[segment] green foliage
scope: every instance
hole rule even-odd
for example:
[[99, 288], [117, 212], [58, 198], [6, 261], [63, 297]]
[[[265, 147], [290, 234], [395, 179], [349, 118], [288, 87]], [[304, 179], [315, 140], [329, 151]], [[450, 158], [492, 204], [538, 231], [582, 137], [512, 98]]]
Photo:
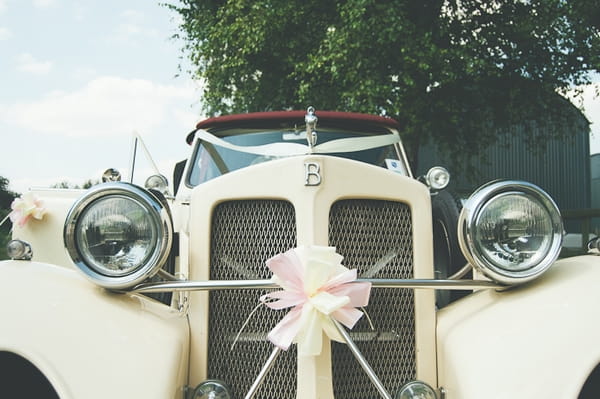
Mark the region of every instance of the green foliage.
[[478, 0], [393, 0], [389, 1], [363, 0], [330, 1], [302, 0], [181, 0], [180, 5], [167, 5], [181, 16], [181, 34], [174, 35], [184, 41], [183, 51], [196, 68], [191, 74], [205, 82], [204, 104], [206, 113], [215, 114], [304, 108], [312, 104], [318, 109], [333, 109], [389, 115], [403, 123], [405, 140], [415, 146], [420, 141], [434, 139], [455, 156], [473, 155], [492, 142], [499, 132], [510, 132], [509, 127], [518, 124], [533, 124], [531, 141], [554, 135], [568, 134], [574, 113], [571, 108], [562, 106], [555, 93], [571, 86], [588, 83], [589, 72], [600, 70], [600, 12], [595, 1], [533, 0], [482, 1]]
[[71, 182], [65, 180], [58, 183], [53, 184], [50, 188], [63, 189], [88, 189], [93, 186], [101, 183], [100, 182], [99, 180], [94, 180], [88, 179], [80, 186], [81, 185], [71, 183]]

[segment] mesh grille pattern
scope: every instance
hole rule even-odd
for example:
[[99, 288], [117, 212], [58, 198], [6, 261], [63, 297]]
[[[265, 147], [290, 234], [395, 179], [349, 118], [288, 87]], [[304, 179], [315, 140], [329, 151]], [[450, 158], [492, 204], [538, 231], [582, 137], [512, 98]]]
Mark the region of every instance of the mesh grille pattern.
[[[335, 203], [330, 210], [329, 233], [330, 245], [336, 247], [338, 253], [344, 256], [345, 267], [358, 269], [359, 277], [388, 278], [413, 278], [413, 258], [412, 229], [410, 208], [403, 203], [374, 200], [343, 200]], [[412, 289], [372, 289], [369, 305], [366, 309], [375, 329], [371, 330], [367, 318], [363, 317], [351, 331], [350, 335], [389, 392], [396, 392], [403, 383], [416, 377], [414, 310], [414, 297]], [[362, 399], [379, 397], [378, 393], [345, 344], [333, 343], [332, 356], [335, 398], [344, 399]]]
[[[286, 201], [264, 200], [229, 201], [218, 205], [213, 213], [210, 278], [219, 280], [264, 279], [271, 277], [265, 263], [266, 259], [297, 246], [295, 213], [292, 205]], [[372, 200], [345, 200], [336, 202], [330, 210], [329, 241], [344, 258], [344, 266], [358, 269], [360, 277], [389, 278], [412, 278], [413, 270], [411, 213], [409, 206], [396, 202]], [[243, 398], [273, 349], [272, 344], [266, 340], [266, 335], [285, 314], [261, 307], [254, 313], [232, 352], [229, 348], [246, 318], [258, 304], [258, 297], [264, 293], [255, 289], [210, 292], [208, 377], [224, 380], [231, 387], [234, 399]], [[414, 379], [416, 375], [414, 339], [414, 298], [412, 290], [373, 289], [367, 310], [376, 330], [371, 331], [366, 317], [361, 318], [350, 334], [389, 392], [394, 392], [407, 380]], [[334, 392], [336, 399], [362, 399], [380, 397], [377, 392], [345, 345], [334, 343], [332, 349]], [[296, 348], [294, 344], [289, 350], [281, 352], [256, 396], [260, 399], [296, 399]]]
[[[272, 275], [264, 263], [266, 259], [296, 246], [296, 226], [294, 208], [289, 202], [272, 200], [253, 200], [249, 201], [233, 201], [219, 204], [213, 214], [212, 226], [211, 265], [210, 278], [218, 280], [267, 279]], [[208, 377], [224, 380], [233, 389], [233, 398], [243, 398], [274, 348], [266, 338], [267, 334], [286, 313], [273, 311], [261, 305], [244, 330], [233, 351], [230, 348], [236, 335], [247, 317], [259, 303], [258, 298], [265, 293], [258, 290], [211, 291], [210, 302]], [[255, 396], [261, 399], [294, 399], [296, 388], [296, 351], [293, 345], [289, 350], [281, 352], [267, 378]]]

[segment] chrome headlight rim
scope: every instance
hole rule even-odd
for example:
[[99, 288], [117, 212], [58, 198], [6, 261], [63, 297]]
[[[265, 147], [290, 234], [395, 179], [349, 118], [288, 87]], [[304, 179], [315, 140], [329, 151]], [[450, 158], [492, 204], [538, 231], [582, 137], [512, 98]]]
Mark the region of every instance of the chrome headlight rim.
[[[543, 190], [530, 182], [511, 180], [497, 180], [484, 185], [475, 191], [464, 205], [459, 217], [458, 226], [459, 245], [467, 261], [489, 278], [501, 284], [514, 285], [530, 281], [540, 276], [551, 266], [558, 257], [561, 251], [563, 235], [563, 222], [558, 207], [551, 197]], [[536, 202], [545, 212], [549, 217], [549, 221], [552, 227], [552, 233], [551, 242], [546, 253], [536, 265], [522, 270], [511, 271], [496, 265], [479, 252], [474, 235], [478, 219], [483, 209], [493, 201], [509, 195], [525, 197]]]
[[[63, 233], [65, 247], [73, 262], [86, 277], [99, 286], [114, 290], [124, 290], [142, 282], [156, 274], [166, 262], [172, 245], [173, 232], [172, 222], [168, 208], [157, 198], [147, 190], [133, 184], [122, 182], [112, 182], [100, 184], [91, 188], [74, 203], [67, 215]], [[87, 261], [80, 248], [77, 239], [77, 231], [81, 218], [90, 207], [99, 202], [111, 198], [129, 199], [145, 210], [156, 232], [156, 244], [144, 263], [128, 272], [105, 273], [99, 270], [94, 265]]]

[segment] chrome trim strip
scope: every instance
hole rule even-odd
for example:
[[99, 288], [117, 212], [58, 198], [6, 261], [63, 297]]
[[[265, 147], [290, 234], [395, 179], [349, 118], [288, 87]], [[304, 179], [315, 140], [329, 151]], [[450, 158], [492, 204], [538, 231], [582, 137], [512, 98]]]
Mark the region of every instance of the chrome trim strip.
[[348, 347], [368, 377], [379, 392], [382, 398], [387, 399], [392, 399], [392, 398], [385, 388], [380, 380], [368, 362], [364, 357], [348, 333], [340, 323], [336, 319], [331, 318], [332, 321], [340, 334], [344, 339]]
[[[282, 288], [270, 280], [209, 280], [207, 281], [173, 281], [165, 282], [143, 283], [136, 286], [129, 290], [123, 290], [123, 292], [142, 293], [173, 292], [186, 291], [204, 291], [221, 290], [244, 289], [277, 289]], [[466, 280], [445, 280], [423, 279], [357, 279], [356, 282], [370, 282], [373, 288], [394, 288], [427, 289], [464, 290], [489, 289], [505, 289], [506, 286], [488, 281]]]
[[490, 281], [470, 280], [452, 280], [430, 279], [357, 279], [356, 282], [370, 282], [374, 288], [401, 288], [424, 289], [464, 290], [487, 289], [504, 289], [506, 286]]

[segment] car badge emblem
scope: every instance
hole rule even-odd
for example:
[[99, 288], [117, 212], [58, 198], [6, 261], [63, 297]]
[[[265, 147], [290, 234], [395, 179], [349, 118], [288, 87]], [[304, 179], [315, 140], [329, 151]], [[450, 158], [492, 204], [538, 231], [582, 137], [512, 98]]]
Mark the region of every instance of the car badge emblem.
[[320, 172], [320, 165], [315, 162], [304, 162], [305, 174], [305, 186], [319, 186], [322, 180]]

